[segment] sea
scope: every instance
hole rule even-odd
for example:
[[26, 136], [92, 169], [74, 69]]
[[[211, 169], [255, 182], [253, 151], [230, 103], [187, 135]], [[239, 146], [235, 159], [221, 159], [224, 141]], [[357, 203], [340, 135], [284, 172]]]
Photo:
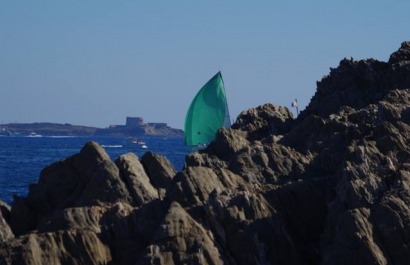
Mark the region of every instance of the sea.
[[13, 199], [13, 195], [27, 196], [29, 183], [38, 183], [41, 170], [47, 166], [57, 161], [62, 160], [74, 154], [78, 153], [85, 144], [90, 141], [94, 141], [100, 144], [106, 151], [112, 160], [114, 160], [121, 155], [130, 152], [134, 152], [140, 159], [145, 152], [151, 151], [155, 154], [164, 154], [178, 172], [183, 168], [186, 155], [191, 152], [191, 149], [185, 146], [183, 138], [150, 137], [146, 136], [137, 139], [145, 141], [146, 149], [138, 145], [126, 144], [126, 138], [122, 137], [96, 137], [92, 136], [82, 137], [60, 136], [46, 136], [36, 135], [34, 136], [0, 136], [0, 199], [10, 205]]

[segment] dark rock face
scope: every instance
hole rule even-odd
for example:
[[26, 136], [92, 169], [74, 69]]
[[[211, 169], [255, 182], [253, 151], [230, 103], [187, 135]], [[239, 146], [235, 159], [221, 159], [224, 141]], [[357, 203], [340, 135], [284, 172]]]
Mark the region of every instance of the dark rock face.
[[394, 65], [392, 64], [401, 63], [405, 63], [408, 61], [410, 61], [410, 42], [408, 41], [401, 43], [401, 46], [398, 51], [394, 52], [390, 57], [389, 60], [389, 64]]
[[1, 201], [0, 202], [0, 242], [7, 240], [14, 237], [14, 236], [9, 225], [10, 219], [10, 206]]
[[166, 195], [166, 191], [170, 186], [173, 178], [176, 174], [175, 170], [168, 160], [162, 155], [156, 155], [150, 152], [146, 152], [141, 159], [141, 163], [142, 163], [148, 175], [154, 186], [158, 189], [159, 195], [163, 199]]
[[253, 109], [250, 109], [242, 112], [237, 119], [236, 123], [231, 127], [234, 129], [240, 130], [246, 133], [249, 140], [254, 140], [262, 138], [265, 136], [270, 134], [275, 135], [282, 135], [289, 131], [293, 122], [293, 118], [292, 114], [288, 108], [280, 106], [276, 106], [269, 103]]
[[27, 198], [15, 197], [12, 208], [0, 203], [0, 264], [244, 264], [410, 264], [410, 91], [410, 45], [406, 41], [387, 63], [371, 59], [362, 61], [344, 60], [320, 82], [309, 106], [295, 120], [288, 109], [268, 104], [241, 113], [232, 129], [221, 129], [208, 148], [187, 156], [184, 169], [177, 173], [165, 157], [147, 152], [140, 160], [133, 154], [125, 154], [112, 162], [101, 146], [89, 142], [78, 154], [49, 166], [42, 171], [38, 184], [31, 185]]

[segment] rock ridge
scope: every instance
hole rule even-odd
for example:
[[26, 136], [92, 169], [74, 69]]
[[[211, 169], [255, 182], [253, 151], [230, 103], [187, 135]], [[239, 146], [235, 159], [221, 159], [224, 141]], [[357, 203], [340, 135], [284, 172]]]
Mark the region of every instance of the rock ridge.
[[112, 161], [98, 142], [86, 143], [79, 153], [44, 168], [37, 183], [30, 186], [27, 198], [15, 196], [12, 207], [0, 202], [0, 264], [228, 264], [232, 265], [259, 264], [335, 265], [350, 264], [410, 264], [410, 77], [410, 42], [403, 42], [398, 50], [391, 55], [388, 63], [372, 59], [362, 60], [345, 59], [317, 84], [317, 90], [310, 103], [296, 119], [287, 108], [268, 103], [241, 113], [232, 128], [219, 130], [215, 139], [206, 149], [187, 155], [184, 168], [178, 173], [164, 156], [147, 152], [141, 159], [129, 152]]

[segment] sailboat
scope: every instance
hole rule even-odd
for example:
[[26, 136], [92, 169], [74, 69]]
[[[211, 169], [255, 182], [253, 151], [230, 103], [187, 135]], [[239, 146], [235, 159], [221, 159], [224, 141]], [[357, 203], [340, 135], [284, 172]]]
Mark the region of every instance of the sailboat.
[[185, 145], [190, 146], [206, 146], [214, 139], [218, 130], [223, 127], [229, 128], [231, 124], [224, 85], [221, 72], [219, 72], [214, 76], [201, 88], [192, 101], [186, 114], [184, 130], [185, 132]]

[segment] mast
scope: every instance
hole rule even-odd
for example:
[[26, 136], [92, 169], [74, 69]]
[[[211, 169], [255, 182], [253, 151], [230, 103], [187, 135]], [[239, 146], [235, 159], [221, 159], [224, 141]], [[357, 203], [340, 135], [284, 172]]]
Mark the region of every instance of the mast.
[[231, 120], [230, 116], [229, 109], [227, 101], [227, 97], [224, 83], [221, 72], [220, 71], [218, 72], [221, 78], [222, 83], [224, 91], [225, 97], [225, 118], [223, 127], [226, 128], [230, 128], [231, 126]]

